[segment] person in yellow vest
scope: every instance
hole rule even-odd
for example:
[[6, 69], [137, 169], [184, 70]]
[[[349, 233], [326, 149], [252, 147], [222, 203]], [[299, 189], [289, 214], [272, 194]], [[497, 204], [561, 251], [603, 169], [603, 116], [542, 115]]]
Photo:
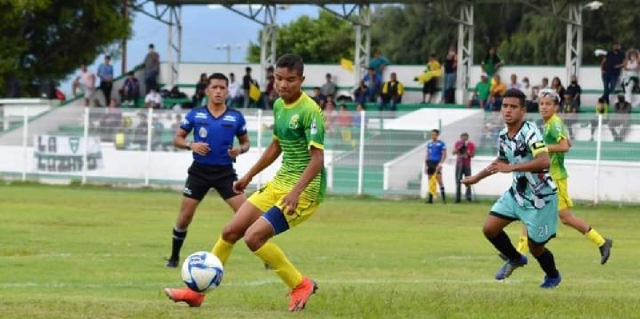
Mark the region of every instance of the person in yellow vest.
[[380, 106], [380, 111], [387, 109], [387, 108], [392, 111], [396, 111], [397, 107], [402, 101], [402, 97], [404, 93], [404, 88], [402, 83], [397, 80], [397, 76], [395, 72], [390, 74], [390, 80], [384, 83], [382, 89], [381, 93], [382, 99], [382, 103]]
[[[435, 55], [431, 54], [428, 59], [427, 68], [424, 73], [414, 78], [413, 80], [423, 84], [423, 98], [422, 102], [423, 104], [427, 102], [431, 103], [437, 89], [437, 84], [438, 78], [442, 76], [442, 68]], [[430, 97], [427, 99], [427, 95]]]

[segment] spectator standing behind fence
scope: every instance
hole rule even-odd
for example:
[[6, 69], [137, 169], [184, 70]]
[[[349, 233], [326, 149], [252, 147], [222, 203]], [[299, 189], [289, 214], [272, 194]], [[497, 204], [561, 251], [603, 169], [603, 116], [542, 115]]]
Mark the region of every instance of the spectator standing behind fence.
[[336, 84], [332, 81], [332, 77], [331, 73], [327, 73], [326, 76], [326, 82], [322, 85], [321, 90], [321, 94], [325, 96], [336, 96], [337, 92], [337, 88]]
[[100, 88], [103, 93], [105, 102], [106, 104], [110, 104], [112, 88], [113, 84], [113, 67], [110, 63], [111, 59], [110, 55], [106, 55], [104, 59], [104, 63], [100, 64], [97, 71], [97, 75], [100, 80]]
[[96, 88], [95, 85], [96, 77], [94, 73], [88, 70], [87, 66], [83, 63], [80, 67], [80, 75], [74, 80], [72, 89], [74, 97], [76, 94], [76, 90], [79, 86], [83, 91], [85, 103], [85, 106], [90, 106], [90, 101], [94, 100]]
[[633, 105], [633, 93], [638, 91], [640, 83], [640, 52], [635, 49], [631, 49], [627, 52], [627, 56], [624, 62], [624, 71], [623, 78], [622, 87], [625, 93], [625, 97], [626, 101]]
[[150, 92], [151, 88], [157, 88], [157, 78], [159, 74], [160, 66], [160, 58], [159, 54], [155, 50], [153, 44], [149, 44], [148, 51], [144, 61], [144, 72], [145, 90], [145, 94]]
[[444, 86], [442, 92], [441, 102], [445, 104], [451, 104], [455, 103], [455, 86], [456, 82], [457, 62], [457, 57], [455, 47], [450, 46], [444, 64], [444, 69], [445, 73], [444, 78]]
[[119, 91], [120, 95], [120, 99], [123, 106], [127, 105], [132, 106], [136, 105], [138, 99], [140, 95], [140, 87], [139, 80], [135, 76], [133, 70], [127, 74], [127, 78], [125, 79], [122, 87]]
[[494, 74], [496, 74], [500, 68], [504, 63], [501, 58], [497, 55], [495, 47], [491, 47], [487, 52], [487, 54], [484, 59], [481, 63], [481, 68], [483, 72], [487, 74], [489, 78], [493, 78]]
[[[613, 118], [609, 121], [608, 125], [611, 133], [613, 137], [615, 142], [623, 142], [627, 134], [629, 127], [629, 118], [631, 111], [631, 104], [625, 100], [625, 95], [618, 95], [618, 100], [615, 105], [614, 110], [615, 114]], [[619, 134], [615, 129], [619, 127], [620, 129]]]
[[604, 92], [602, 97], [608, 105], [610, 104], [609, 95], [613, 93], [620, 77], [622, 68], [624, 67], [625, 53], [621, 49], [620, 44], [614, 44], [613, 51], [607, 53], [606, 56], [602, 61], [602, 65], [601, 65], [603, 74], [602, 79], [603, 77]]
[[390, 63], [389, 59], [382, 55], [382, 52], [378, 49], [377, 49], [374, 54], [374, 55], [373, 59], [369, 62], [369, 67], [374, 69], [375, 73], [381, 77], [383, 77], [383, 74], [385, 69]]
[[[456, 142], [454, 148], [453, 153], [456, 157], [456, 169], [455, 173], [456, 183], [456, 196], [455, 203], [461, 203], [461, 180], [465, 177], [471, 176], [471, 158], [473, 158], [475, 154], [475, 143], [468, 141], [469, 137], [468, 133], [462, 133], [459, 141]], [[466, 186], [465, 198], [468, 202], [472, 201], [471, 186]]]
[[202, 73], [198, 82], [196, 86], [195, 92], [192, 98], [193, 109], [201, 106], [203, 102], [203, 100], [206, 94], [205, 91], [208, 85], [207, 73]]
[[382, 79], [381, 75], [377, 74], [374, 68], [370, 67], [368, 70], [368, 74], [365, 75], [363, 79], [369, 89], [368, 92], [368, 102], [376, 102], [381, 90], [382, 84]]

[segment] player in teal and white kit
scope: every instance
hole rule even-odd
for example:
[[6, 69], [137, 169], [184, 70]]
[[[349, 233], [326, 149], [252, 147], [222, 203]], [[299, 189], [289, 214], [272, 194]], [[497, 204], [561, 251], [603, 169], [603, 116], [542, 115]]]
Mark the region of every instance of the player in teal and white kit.
[[561, 277], [556, 267], [553, 254], [544, 246], [556, 234], [558, 220], [557, 205], [558, 207], [557, 188], [549, 173], [550, 159], [542, 134], [534, 124], [524, 120], [526, 110], [524, 93], [516, 89], [509, 89], [504, 96], [502, 106], [502, 113], [506, 126], [500, 133], [498, 158], [486, 168], [474, 176], [465, 178], [462, 182], [467, 185], [472, 185], [487, 177], [496, 173], [513, 173], [513, 184], [493, 206], [484, 223], [483, 231], [485, 236], [508, 260], [494, 276], [498, 281], [510, 276], [514, 270], [527, 264], [527, 257], [518, 252], [503, 229], [513, 221], [519, 220], [526, 226], [528, 231], [530, 252], [537, 260], [545, 274], [541, 288], [553, 288], [559, 285]]

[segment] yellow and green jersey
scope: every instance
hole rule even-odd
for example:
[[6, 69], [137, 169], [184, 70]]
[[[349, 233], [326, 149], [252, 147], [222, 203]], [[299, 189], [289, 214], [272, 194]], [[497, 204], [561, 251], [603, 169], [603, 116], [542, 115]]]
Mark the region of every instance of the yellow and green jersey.
[[[311, 160], [310, 147], [324, 149], [325, 124], [323, 114], [316, 102], [303, 92], [297, 101], [288, 105], [280, 98], [274, 102], [274, 117], [273, 138], [279, 142], [283, 153], [282, 165], [271, 183], [272, 186], [283, 191], [290, 191], [300, 179]], [[326, 190], [326, 175], [324, 167], [321, 172], [315, 177], [300, 196], [311, 201], [319, 202], [323, 200]]]
[[[555, 113], [544, 125], [544, 144], [551, 145], [559, 144], [562, 139], [567, 139], [567, 130], [562, 120]], [[564, 152], [549, 152], [550, 156], [550, 171], [551, 175], [554, 180], [566, 179], [568, 175], [564, 164], [565, 156]]]

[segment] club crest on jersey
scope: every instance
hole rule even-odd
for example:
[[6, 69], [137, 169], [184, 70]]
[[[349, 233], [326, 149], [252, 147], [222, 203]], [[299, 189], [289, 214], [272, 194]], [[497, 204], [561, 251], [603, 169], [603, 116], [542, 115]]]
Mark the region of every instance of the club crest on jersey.
[[294, 114], [291, 118], [289, 124], [289, 128], [292, 129], [297, 129], [299, 126], [299, 116], [298, 114]]
[[198, 132], [199, 136], [204, 139], [205, 138], [207, 137], [208, 133], [206, 129], [207, 128], [201, 127]]

